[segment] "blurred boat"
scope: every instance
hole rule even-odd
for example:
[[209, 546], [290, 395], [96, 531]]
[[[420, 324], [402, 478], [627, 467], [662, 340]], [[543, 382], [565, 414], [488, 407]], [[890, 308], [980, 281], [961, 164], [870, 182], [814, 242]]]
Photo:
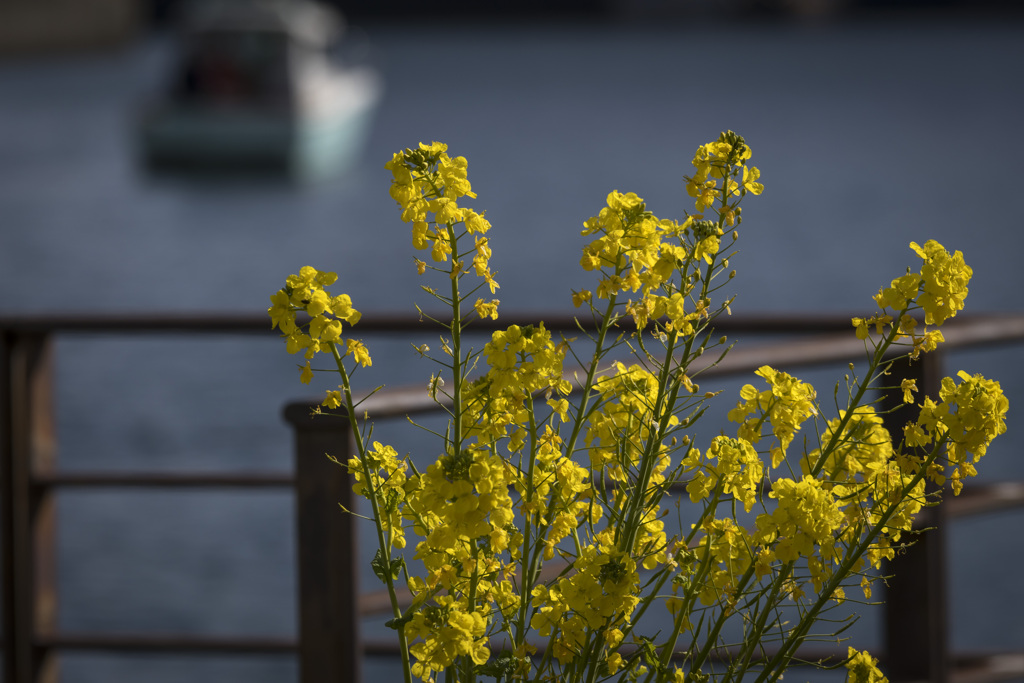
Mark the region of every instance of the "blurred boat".
[[378, 74], [368, 67], [344, 67], [332, 59], [332, 50], [342, 35], [343, 22], [339, 14], [306, 0], [204, 0], [185, 20], [180, 63], [166, 98], [144, 113], [141, 134], [142, 153], [150, 169], [208, 172], [252, 172], [281, 171], [300, 179], [314, 179], [336, 173], [353, 164], [362, 149], [382, 87]]

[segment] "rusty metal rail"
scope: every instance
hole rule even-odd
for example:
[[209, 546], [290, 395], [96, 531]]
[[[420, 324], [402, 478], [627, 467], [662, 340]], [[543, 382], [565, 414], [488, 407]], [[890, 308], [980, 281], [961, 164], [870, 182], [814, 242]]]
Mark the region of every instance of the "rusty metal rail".
[[[361, 655], [393, 652], [388, 644], [359, 641], [358, 616], [381, 609], [381, 595], [359, 591], [354, 527], [351, 516], [325, 514], [340, 502], [351, 508], [351, 489], [342, 470], [325, 464], [322, 454], [350, 438], [347, 420], [311, 420], [309, 402], [292, 403], [284, 412], [295, 433], [295, 468], [293, 476], [277, 473], [154, 473], [64, 472], [57, 467], [52, 388], [53, 339], [58, 335], [274, 335], [263, 315], [97, 315], [0, 318], [0, 498], [2, 521], [3, 680], [7, 683], [56, 683], [59, 652], [74, 650], [260, 654], [296, 653], [303, 683], [359, 681]], [[123, 488], [270, 487], [294, 490], [298, 531], [299, 638], [213, 638], [185, 635], [74, 634], [58, 632], [56, 617], [55, 494], [61, 490], [86, 487]], [[952, 657], [947, 645], [944, 537], [941, 523], [899, 561], [887, 601], [887, 645], [892, 656], [884, 657], [892, 680], [973, 683], [1024, 676], [1024, 652]], [[784, 341], [737, 349], [707, 374], [738, 374], [769, 364], [784, 369], [849, 361], [863, 356], [863, 345], [852, 336], [849, 316], [733, 316], [716, 321], [716, 329], [727, 334], [787, 335]], [[1024, 342], [1024, 315], [962, 317], [945, 325], [946, 349]], [[1004, 482], [966, 488], [962, 496], [941, 507], [939, 514], [951, 517], [1024, 505], [1024, 483]], [[373, 395], [361, 407], [379, 420], [437, 408], [420, 388], [386, 390]], [[387, 335], [431, 331], [428, 325], [404, 316], [367, 316], [359, 323], [360, 332]], [[941, 353], [903, 370], [914, 373], [923, 392], [933, 392], [941, 372]], [[481, 332], [537, 321], [538, 315], [511, 315], [474, 325]], [[545, 316], [545, 324], [550, 330], [569, 331], [579, 329], [572, 316]]]

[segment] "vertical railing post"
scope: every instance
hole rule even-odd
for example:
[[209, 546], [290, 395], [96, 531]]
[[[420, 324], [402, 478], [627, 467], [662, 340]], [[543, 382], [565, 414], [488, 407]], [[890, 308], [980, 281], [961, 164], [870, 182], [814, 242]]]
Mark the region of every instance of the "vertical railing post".
[[295, 403], [286, 406], [285, 417], [295, 431], [296, 460], [295, 464], [298, 558], [300, 683], [359, 683], [361, 676], [361, 650], [358, 623], [358, 550], [354, 516], [341, 511], [339, 504], [350, 510], [355, 510], [350, 474], [327, 459], [328, 453], [345, 463], [350, 453], [351, 430], [347, 418], [337, 414], [311, 415], [315, 404]]
[[27, 334], [4, 329], [2, 341], [2, 378], [0, 382], [0, 411], [2, 442], [0, 481], [2, 502], [3, 576], [4, 683], [56, 683], [58, 676], [56, 656], [36, 646], [36, 635], [53, 634], [57, 623], [55, 529], [55, 502], [51, 491], [34, 487], [34, 476], [54, 471], [56, 454], [52, 394], [52, 344], [49, 336], [41, 333]]
[[[885, 573], [892, 576], [887, 580], [886, 611], [886, 666], [889, 679], [894, 682], [925, 681], [932, 683], [948, 683], [949, 675], [946, 540], [945, 518], [942, 505], [925, 509], [922, 515], [924, 524], [929, 530], [915, 537], [915, 542], [888, 564]], [[900, 360], [895, 363], [885, 382], [898, 387], [883, 396], [882, 407], [886, 410], [885, 425], [897, 443], [901, 439], [906, 422], [916, 418], [917, 408], [903, 404], [899, 384], [905, 377], [915, 380], [918, 390], [916, 403], [920, 403], [925, 395], [937, 401], [943, 371], [941, 350], [922, 355], [917, 361]], [[929, 484], [929, 492], [938, 488]]]

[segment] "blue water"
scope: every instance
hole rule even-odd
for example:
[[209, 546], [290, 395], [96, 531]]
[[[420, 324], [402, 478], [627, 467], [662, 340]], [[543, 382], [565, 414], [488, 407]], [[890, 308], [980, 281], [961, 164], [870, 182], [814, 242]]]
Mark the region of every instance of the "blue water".
[[[369, 59], [384, 73], [387, 89], [361, 164], [343, 177], [310, 187], [249, 181], [224, 185], [148, 178], [136, 168], [132, 132], [139, 104], [158, 90], [168, 55], [165, 44], [150, 40], [112, 54], [0, 62], [0, 313], [216, 311], [261, 312], [286, 275], [308, 263], [340, 272], [339, 285], [364, 312], [410, 312], [413, 299], [425, 303], [382, 165], [392, 151], [425, 140], [446, 140], [452, 153], [468, 156], [478, 209], [487, 209], [503, 309], [567, 312], [570, 288], [588, 283], [578, 267], [580, 221], [597, 212], [609, 190], [637, 191], [657, 215], [678, 216], [690, 205], [680, 183], [694, 148], [727, 127], [745, 135], [763, 172], [765, 194], [746, 203], [734, 311], [865, 311], [876, 288], [915, 262], [906, 243], [934, 238], [963, 251], [976, 273], [967, 306], [974, 311], [1022, 311], [1018, 197], [1021, 184], [1024, 26], [1002, 23], [888, 25], [630, 28], [372, 28]], [[296, 632], [291, 499], [278, 493], [179, 493], [94, 491], [60, 495], [61, 626], [70, 630], [286, 635]], [[276, 339], [149, 339], [67, 336], [58, 345], [58, 410], [61, 466], [70, 469], [290, 469], [290, 435], [279, 416], [284, 401], [309, 394]], [[950, 534], [954, 645], [960, 649], [1018, 649], [1024, 642], [1024, 591], [1013, 568], [1023, 562], [1017, 511], [955, 523]], [[63, 661], [67, 683], [136, 679], [157, 683], [200, 679], [277, 683], [297, 679], [290, 658], [73, 655]], [[1001, 379], [1013, 405], [1024, 399], [1021, 348], [957, 354], [955, 365]], [[377, 362], [363, 383], [423, 383], [431, 370], [409, 360], [404, 341], [373, 346]], [[981, 465], [983, 479], [1024, 479], [1020, 437], [1012, 428]], [[864, 645], [879, 642], [869, 616], [857, 636]]]

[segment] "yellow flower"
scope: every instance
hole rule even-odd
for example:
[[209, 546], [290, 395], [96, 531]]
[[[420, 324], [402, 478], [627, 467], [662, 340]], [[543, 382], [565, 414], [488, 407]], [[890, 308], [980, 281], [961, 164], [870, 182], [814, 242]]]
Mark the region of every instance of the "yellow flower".
[[912, 392], [918, 390], [915, 379], [903, 379], [901, 382], [901, 389], [903, 392], [903, 402], [908, 404], [913, 403], [913, 397]]
[[489, 317], [495, 320], [498, 318], [497, 308], [500, 301], [496, 299], [486, 303], [483, 298], [478, 298], [474, 305], [477, 315], [482, 319]]
[[283, 289], [270, 296], [272, 305], [268, 310], [268, 314], [271, 318], [272, 324], [272, 329], [277, 326], [285, 336], [295, 330], [295, 313], [288, 293]]
[[501, 287], [494, 279], [492, 271], [488, 270], [482, 277], [483, 277], [489, 288], [490, 293], [494, 294], [496, 289]]
[[455, 201], [447, 198], [438, 198], [428, 203], [428, 208], [435, 213], [436, 223], [455, 223], [462, 220], [462, 211], [457, 205]]
[[466, 229], [470, 234], [481, 234], [487, 232], [492, 225], [484, 218], [484, 214], [478, 214], [474, 211], [470, 209], [463, 209], [463, 218]]
[[699, 184], [692, 182], [687, 186], [688, 191], [696, 200], [695, 205], [697, 212], [703, 212], [705, 208], [712, 205], [720, 193], [716, 186], [716, 182], [712, 180]]
[[419, 149], [433, 155], [439, 155], [444, 152], [446, 152], [448, 148], [446, 144], [440, 142], [434, 141], [428, 145], [425, 143], [420, 142], [418, 145]]
[[703, 258], [710, 266], [713, 256], [717, 255], [720, 245], [720, 239], [718, 235], [711, 235], [701, 240], [695, 245], [694, 252], [694, 258]]
[[474, 246], [476, 251], [473, 261], [474, 269], [477, 276], [484, 277], [489, 273], [488, 263], [492, 253], [487, 237], [476, 237]]
[[372, 360], [365, 345], [360, 341], [352, 339], [346, 339], [346, 355], [351, 354], [358, 363], [364, 367], [372, 366]]
[[341, 392], [336, 390], [328, 390], [326, 397], [321, 404], [328, 408], [338, 408], [342, 405], [341, 400]]
[[331, 299], [330, 306], [331, 312], [338, 318], [347, 322], [351, 325], [357, 324], [361, 318], [361, 313], [353, 308], [351, 298], [346, 294], [341, 294]]
[[918, 293], [918, 289], [921, 279], [920, 275], [913, 273], [908, 274], [892, 280], [890, 287], [880, 289], [879, 293], [874, 297], [877, 304], [881, 309], [890, 308], [899, 311], [904, 310], [909, 306], [909, 302], [915, 299]]
[[419, 250], [425, 249], [429, 246], [428, 238], [430, 235], [427, 222], [423, 221], [417, 221], [413, 223], [412, 234], [413, 247]]
[[477, 197], [471, 190], [471, 186], [467, 178], [467, 171], [468, 163], [465, 157], [457, 157], [453, 160], [443, 153], [438, 160], [438, 173], [444, 185], [446, 197], [453, 199], [463, 196]]
[[743, 185], [745, 190], [755, 195], [760, 195], [763, 190], [763, 184], [757, 182], [760, 176], [760, 171], [755, 167], [748, 167], [744, 166], [743, 171]]
[[339, 320], [335, 320], [324, 316], [319, 315], [310, 320], [309, 333], [311, 338], [324, 342], [335, 342], [340, 339], [342, 331], [342, 324]]

